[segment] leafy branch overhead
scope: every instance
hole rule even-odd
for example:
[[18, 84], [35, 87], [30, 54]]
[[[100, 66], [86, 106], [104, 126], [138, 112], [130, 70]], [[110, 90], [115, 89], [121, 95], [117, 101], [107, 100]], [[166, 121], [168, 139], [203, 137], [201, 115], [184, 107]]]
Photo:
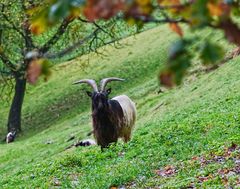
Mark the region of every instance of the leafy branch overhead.
[[[111, 22], [99, 24], [91, 22], [82, 18], [74, 19], [75, 17], [69, 16], [52, 24], [48, 21], [47, 12], [43, 10], [44, 7], [49, 6], [49, 2], [31, 1], [26, 0], [10, 2], [6, 0], [0, 2], [0, 11], [1, 9], [0, 18], [1, 21], [0, 26], [0, 71], [7, 70], [10, 76], [21, 78], [26, 78], [30, 84], [34, 84], [40, 75], [44, 75], [44, 71], [40, 69], [43, 62], [46, 62], [51, 59], [57, 59], [68, 56], [78, 48], [80, 47], [87, 52], [96, 50], [96, 47], [106, 44], [111, 43], [112, 40], [116, 40], [115, 34], [119, 31], [109, 32], [117, 23]], [[51, 31], [46, 32], [40, 36], [35, 36], [32, 34], [39, 34], [46, 30], [50, 26], [52, 26]], [[45, 69], [51, 65], [49, 63], [42, 67]], [[35, 69], [39, 72], [30, 71]], [[58, 46], [61, 42], [61, 47]], [[43, 77], [48, 77], [48, 74]], [[38, 77], [35, 79], [31, 78]]]
[[[125, 26], [119, 24], [121, 21], [114, 19], [104, 22], [90, 22], [87, 18], [76, 16], [80, 14], [79, 8], [75, 7], [80, 5], [73, 1], [63, 1], [59, 2], [55, 1], [25, 0], [1, 0], [0, 3], [0, 88], [0, 100], [4, 101], [12, 99], [8, 119], [7, 127], [9, 132], [13, 130], [17, 132], [21, 132], [21, 112], [25, 94], [27, 83], [35, 85], [42, 75], [44, 80], [47, 80], [51, 74], [51, 65], [50, 60], [60, 61], [59, 60], [68, 60], [80, 55], [94, 51], [99, 54], [98, 47], [110, 44], [117, 45], [116, 41], [123, 36], [122, 31]], [[55, 8], [51, 6], [50, 2], [54, 2]], [[132, 32], [126, 29], [124, 32]], [[6, 99], [4, 94], [8, 94]], [[51, 29], [47, 30], [51, 25]]]
[[[181, 23], [186, 24], [191, 30], [200, 30], [206, 27], [223, 31], [227, 40], [232, 43], [238, 46], [240, 45], [240, 30], [238, 26], [234, 21], [236, 17], [240, 15], [239, 0], [187, 0], [183, 1], [179, 0], [123, 0], [117, 0], [113, 1], [105, 0], [55, 0], [47, 6], [38, 7], [39, 13], [32, 20], [31, 31], [36, 34], [40, 34], [46, 30], [51, 26], [59, 22], [63, 19], [70, 20], [76, 18], [83, 17], [90, 22], [96, 22], [100, 20], [108, 20], [114, 18], [120, 19], [125, 21], [131, 25], [135, 24], [140, 27], [147, 23], [165, 23], [169, 24], [170, 29], [181, 37], [179, 41], [173, 44], [171, 48], [177, 50], [176, 54], [170, 50], [168, 63], [165, 70], [160, 75], [161, 83], [169, 87], [181, 83], [183, 77], [191, 65], [191, 60], [193, 56], [188, 47], [198, 40], [197, 38], [193, 37], [191, 44], [184, 39], [184, 34]], [[221, 45], [206, 41], [199, 46], [199, 56], [204, 64], [217, 64], [224, 56], [224, 51]]]

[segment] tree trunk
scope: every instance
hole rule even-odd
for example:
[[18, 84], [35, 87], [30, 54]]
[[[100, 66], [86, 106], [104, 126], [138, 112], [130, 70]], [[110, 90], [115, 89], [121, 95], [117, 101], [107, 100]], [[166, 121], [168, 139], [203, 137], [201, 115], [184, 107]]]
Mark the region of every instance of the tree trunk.
[[17, 77], [15, 79], [15, 88], [13, 100], [11, 106], [9, 113], [8, 122], [8, 132], [15, 130], [16, 132], [20, 132], [21, 130], [21, 116], [22, 106], [24, 98], [26, 87], [26, 79], [21, 79]]

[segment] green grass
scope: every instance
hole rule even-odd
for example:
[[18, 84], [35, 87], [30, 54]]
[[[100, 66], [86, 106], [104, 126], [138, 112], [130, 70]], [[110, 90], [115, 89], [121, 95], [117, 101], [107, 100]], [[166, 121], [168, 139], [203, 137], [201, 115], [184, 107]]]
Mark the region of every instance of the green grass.
[[[238, 70], [240, 69], [239, 58], [234, 59], [212, 73], [190, 76], [182, 86], [158, 94], [159, 89], [157, 75], [167, 58], [167, 49], [176, 36], [164, 27], [160, 27], [123, 40], [124, 48], [116, 49], [108, 47], [103, 50], [109, 55], [104, 58], [91, 54], [87, 63], [88, 55], [72, 61], [54, 67], [54, 73], [51, 79], [46, 83], [41, 82], [38, 86], [28, 87], [23, 113], [23, 134], [12, 144], [0, 144], [0, 188], [49, 188], [53, 187], [70, 188], [108, 188], [112, 186], [124, 186], [130, 188], [185, 188], [192, 183], [197, 187], [225, 188], [223, 179], [218, 177], [217, 171], [224, 168], [229, 169], [235, 166], [235, 160], [240, 158], [237, 150], [223, 165], [215, 162], [200, 166], [198, 161], [192, 161], [192, 157], [209, 157], [213, 154], [224, 154], [224, 148], [229, 146], [233, 143], [240, 145], [240, 83]], [[75, 135], [79, 139], [87, 138], [86, 134], [91, 130], [90, 107], [90, 101], [85, 93], [87, 86], [74, 86], [70, 84], [74, 81], [83, 78], [93, 78], [99, 81], [102, 77], [116, 76], [128, 79], [126, 83], [112, 83], [112, 96], [125, 93], [130, 96], [137, 104], [138, 115], [136, 127], [131, 141], [125, 145], [122, 141], [103, 152], [96, 146], [84, 148], [80, 147], [64, 150], [68, 146], [75, 141], [66, 142], [71, 135]], [[169, 165], [176, 167], [177, 172], [169, 177], [163, 177], [156, 174], [156, 170], [160, 170]], [[7, 103], [0, 108], [0, 132], [3, 133], [7, 115]], [[229, 185], [235, 186], [239, 175], [229, 175]], [[204, 176], [210, 178], [205, 182], [199, 182], [199, 176]]]

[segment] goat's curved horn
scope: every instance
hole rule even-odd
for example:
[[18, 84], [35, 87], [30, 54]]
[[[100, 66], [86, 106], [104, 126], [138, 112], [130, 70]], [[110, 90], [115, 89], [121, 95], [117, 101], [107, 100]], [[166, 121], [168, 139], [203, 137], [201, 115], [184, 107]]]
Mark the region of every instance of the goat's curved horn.
[[100, 91], [104, 91], [107, 84], [108, 83], [112, 81], [124, 81], [124, 79], [112, 77], [110, 78], [106, 78], [101, 80], [100, 85]]
[[84, 80], [80, 80], [73, 83], [74, 84], [78, 84], [85, 83], [89, 85], [93, 88], [94, 92], [98, 92], [98, 88], [96, 82], [94, 80], [90, 79], [82, 79]]

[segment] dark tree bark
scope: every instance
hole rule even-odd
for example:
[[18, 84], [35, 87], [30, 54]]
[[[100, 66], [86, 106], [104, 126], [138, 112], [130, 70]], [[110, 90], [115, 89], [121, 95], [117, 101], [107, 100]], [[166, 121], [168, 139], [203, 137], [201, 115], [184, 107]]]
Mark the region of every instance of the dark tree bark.
[[20, 132], [21, 130], [21, 112], [24, 98], [26, 87], [26, 80], [27, 79], [23, 78], [16, 77], [15, 80], [15, 88], [13, 100], [11, 106], [9, 113], [8, 122], [8, 132], [15, 130], [16, 132]]

